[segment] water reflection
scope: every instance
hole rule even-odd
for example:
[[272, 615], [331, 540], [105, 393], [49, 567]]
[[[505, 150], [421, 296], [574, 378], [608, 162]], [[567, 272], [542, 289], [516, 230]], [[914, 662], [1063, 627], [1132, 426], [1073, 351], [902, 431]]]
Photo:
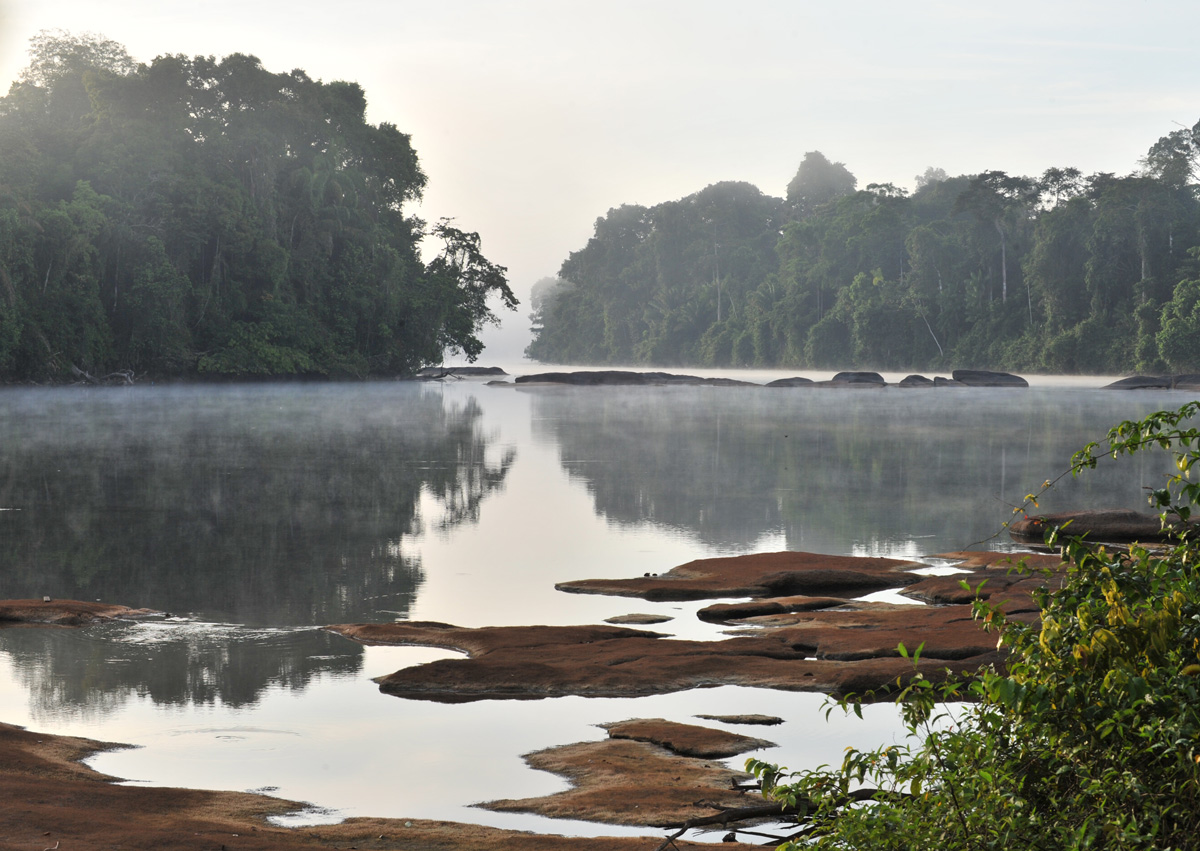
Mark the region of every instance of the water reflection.
[[[543, 388], [533, 391], [536, 433], [559, 444], [562, 467], [592, 494], [597, 511], [619, 524], [651, 523], [695, 534], [709, 546], [744, 551], [771, 532], [782, 533], [789, 548], [836, 553], [916, 555], [961, 548], [993, 536], [1028, 492], [1068, 466], [1071, 454], [1117, 421], [1183, 403], [1183, 398], [1048, 388], [1014, 391], [831, 391], [730, 388], [571, 389]], [[1168, 468], [1163, 457], [1141, 455], [1060, 484], [1042, 503], [1043, 508], [1126, 507], [1147, 510], [1144, 486], [1160, 483]]]
[[137, 694], [161, 704], [251, 704], [268, 685], [300, 689], [319, 673], [358, 671], [362, 648], [310, 627], [332, 623], [405, 617], [424, 579], [421, 562], [409, 554], [409, 539], [426, 527], [445, 529], [477, 520], [483, 498], [503, 487], [516, 450], [495, 450], [474, 396], [448, 403], [438, 389], [414, 385], [255, 386], [74, 391], [7, 390], [0, 397], [0, 539], [2, 596], [98, 599], [189, 615], [186, 620], [52, 634], [32, 630], [0, 631], [0, 646], [14, 656], [37, 713], [76, 707], [98, 713]]
[[[501, 486], [514, 460], [513, 450], [493, 458], [474, 397], [448, 406], [439, 393], [417, 385], [283, 386], [47, 392], [8, 391], [0, 395], [0, 507], [0, 540], [5, 562], [5, 595], [109, 600], [251, 625], [309, 625], [374, 618], [380, 610], [404, 615], [422, 580], [421, 566], [405, 554], [404, 540], [424, 522], [443, 528], [476, 519], [482, 497]], [[417, 510], [422, 491], [433, 494], [443, 516], [421, 519]]]
[[251, 629], [222, 624], [161, 622], [106, 624], [85, 629], [8, 629], [0, 633], [0, 645], [13, 659], [14, 678], [28, 691], [32, 717], [39, 720], [94, 719], [120, 711], [129, 700], [142, 699], [164, 706], [211, 706], [218, 703], [234, 709], [253, 705], [267, 688], [301, 690], [320, 674], [356, 674], [361, 666], [362, 649], [330, 633], [311, 628], [283, 630]]

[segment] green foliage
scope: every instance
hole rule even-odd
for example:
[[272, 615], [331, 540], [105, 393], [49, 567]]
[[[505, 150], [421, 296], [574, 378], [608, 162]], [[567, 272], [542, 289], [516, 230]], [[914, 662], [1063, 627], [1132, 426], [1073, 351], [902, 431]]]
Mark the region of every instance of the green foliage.
[[[1187, 248], [1200, 243], [1200, 208], [1194, 183], [1195, 133], [1178, 130], [1154, 145], [1141, 174], [1084, 176], [1075, 168], [1050, 168], [1038, 179], [993, 171], [957, 178], [929, 168], [912, 195], [885, 184], [855, 191], [857, 181], [845, 166], [809, 151], [782, 199], [766, 197], [747, 184], [718, 184], [690, 197], [649, 208], [622, 206], [597, 222], [594, 237], [564, 263], [559, 276], [571, 285], [537, 315], [529, 356], [543, 361], [899, 369], [967, 367], [1102, 373], [1183, 368], [1194, 334], [1182, 303], [1160, 325], [1157, 312], [1172, 299], [1173, 282], [1198, 277]], [[863, 276], [879, 286], [862, 287]]]
[[[936, 684], [916, 672], [899, 694], [909, 742], [868, 751], [849, 750], [841, 766], [797, 773], [754, 759], [747, 766], [761, 780], [764, 796], [798, 813], [800, 828], [784, 848], [875, 849], [945, 848], [950, 849], [1032, 848], [1193, 849], [1200, 827], [1200, 578], [1195, 531], [1181, 526], [1177, 544], [1154, 551], [1138, 546], [1114, 553], [1054, 530], [1047, 543], [1061, 544], [1067, 564], [1065, 575], [1049, 575], [1039, 598], [1041, 623], [1008, 622], [998, 609], [977, 601], [975, 611], [1009, 651], [1006, 667]], [[1159, 448], [1172, 452], [1178, 473], [1151, 496], [1167, 524], [1187, 522], [1200, 499], [1200, 486], [1189, 473], [1200, 460], [1200, 430], [1186, 423], [1200, 411], [1200, 401], [1114, 427], [1102, 444], [1090, 444], [1073, 458], [1074, 473], [1094, 467], [1098, 460]], [[859, 709], [854, 701], [841, 701], [845, 709]]]
[[[124, 369], [155, 375], [397, 375], [443, 360], [446, 350], [480, 354], [479, 329], [493, 319], [490, 298], [515, 306], [503, 269], [482, 256], [479, 237], [444, 222], [426, 234], [422, 222], [405, 214], [403, 205], [419, 198], [425, 179], [408, 136], [392, 125], [365, 122], [366, 95], [356, 83], [312, 81], [302, 70], [272, 74], [253, 56], [206, 57], [160, 56], [148, 64], [135, 64], [120, 45], [96, 36], [53, 32], [33, 38], [30, 65], [0, 103], [0, 381], [68, 379], [74, 367], [95, 374]], [[428, 266], [419, 257], [426, 235], [446, 245]]]

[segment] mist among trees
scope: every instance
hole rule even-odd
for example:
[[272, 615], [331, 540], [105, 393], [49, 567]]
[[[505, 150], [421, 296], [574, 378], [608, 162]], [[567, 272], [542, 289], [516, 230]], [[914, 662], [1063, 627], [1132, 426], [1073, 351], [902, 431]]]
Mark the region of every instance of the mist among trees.
[[916, 192], [874, 183], [860, 190], [852, 172], [818, 152], [807, 153], [782, 198], [770, 197], [747, 183], [719, 182], [683, 199], [648, 207], [625, 205], [597, 220], [593, 239], [566, 259], [553, 286], [542, 285], [534, 306], [534, 337], [527, 354], [544, 362], [676, 365], [905, 369], [995, 368], [1066, 373], [1200, 372], [1200, 205], [1198, 201], [1199, 125], [1171, 132], [1154, 144], [1133, 174], [1084, 174], [1072, 167], [1050, 168], [1036, 178], [995, 171], [952, 177], [932, 166], [916, 178]]
[[[31, 41], [31, 63], [0, 103], [0, 380], [60, 380], [121, 370], [149, 376], [364, 376], [405, 374], [455, 351], [477, 357], [481, 325], [494, 319], [486, 301], [491, 294], [514, 307], [504, 269], [483, 257], [478, 236], [444, 221], [430, 228], [403, 210], [421, 194], [426, 179], [408, 136], [390, 123], [370, 124], [365, 119], [366, 95], [356, 83], [314, 81], [303, 70], [271, 73], [254, 56], [160, 56], [147, 65], [134, 62], [120, 44], [98, 37], [46, 31]], [[418, 248], [430, 236], [443, 246], [431, 262], [423, 263]]]

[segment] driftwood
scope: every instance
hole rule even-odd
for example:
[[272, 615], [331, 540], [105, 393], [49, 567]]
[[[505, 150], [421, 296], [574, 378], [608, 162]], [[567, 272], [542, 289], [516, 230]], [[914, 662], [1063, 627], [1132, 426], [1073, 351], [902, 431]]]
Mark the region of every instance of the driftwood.
[[100, 377], [96, 377], [72, 364], [70, 368], [73, 375], [78, 379], [78, 383], [83, 384], [106, 385], [118, 384], [131, 385], [135, 384], [135, 373], [131, 370], [119, 370]]
[[[714, 815], [696, 817], [677, 825], [670, 825], [675, 831], [658, 845], [655, 851], [664, 851], [675, 846], [675, 841], [688, 831], [696, 828], [717, 825], [724, 827], [769, 819], [782, 820], [789, 817], [797, 818], [802, 823], [808, 818], [811, 823], [793, 836], [775, 837], [750, 831], [745, 828], [734, 827], [733, 832], [751, 833], [757, 836], [766, 836], [778, 844], [804, 835], [812, 830], [810, 811], [815, 808], [809, 799], [800, 799], [793, 805], [785, 806], [779, 803], [766, 803], [734, 808], [727, 808]], [[890, 799], [907, 796], [903, 794], [876, 789], [866, 788], [850, 792], [836, 802], [836, 810], [849, 805], [866, 801]]]

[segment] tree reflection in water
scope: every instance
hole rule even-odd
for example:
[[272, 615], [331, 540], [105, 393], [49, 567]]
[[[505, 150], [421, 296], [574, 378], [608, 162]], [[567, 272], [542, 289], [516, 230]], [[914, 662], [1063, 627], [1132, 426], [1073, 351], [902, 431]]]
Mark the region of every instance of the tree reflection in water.
[[[310, 627], [329, 623], [404, 617], [423, 579], [421, 563], [406, 554], [404, 541], [426, 525], [442, 528], [475, 521], [483, 497], [502, 486], [516, 450], [495, 451], [481, 426], [481, 411], [473, 397], [451, 406], [434, 387], [392, 383], [373, 385], [290, 385], [49, 391], [7, 390], [0, 397], [0, 515], [4, 597], [99, 599], [186, 615], [191, 622], [87, 630], [69, 639], [0, 632], [0, 646], [12, 654], [37, 703], [101, 706], [124, 692], [147, 695], [157, 702], [251, 703], [267, 684], [300, 687], [319, 671], [357, 671], [362, 648], [313, 629], [265, 630], [260, 627]], [[441, 509], [438, 517], [418, 516], [423, 492]]]

